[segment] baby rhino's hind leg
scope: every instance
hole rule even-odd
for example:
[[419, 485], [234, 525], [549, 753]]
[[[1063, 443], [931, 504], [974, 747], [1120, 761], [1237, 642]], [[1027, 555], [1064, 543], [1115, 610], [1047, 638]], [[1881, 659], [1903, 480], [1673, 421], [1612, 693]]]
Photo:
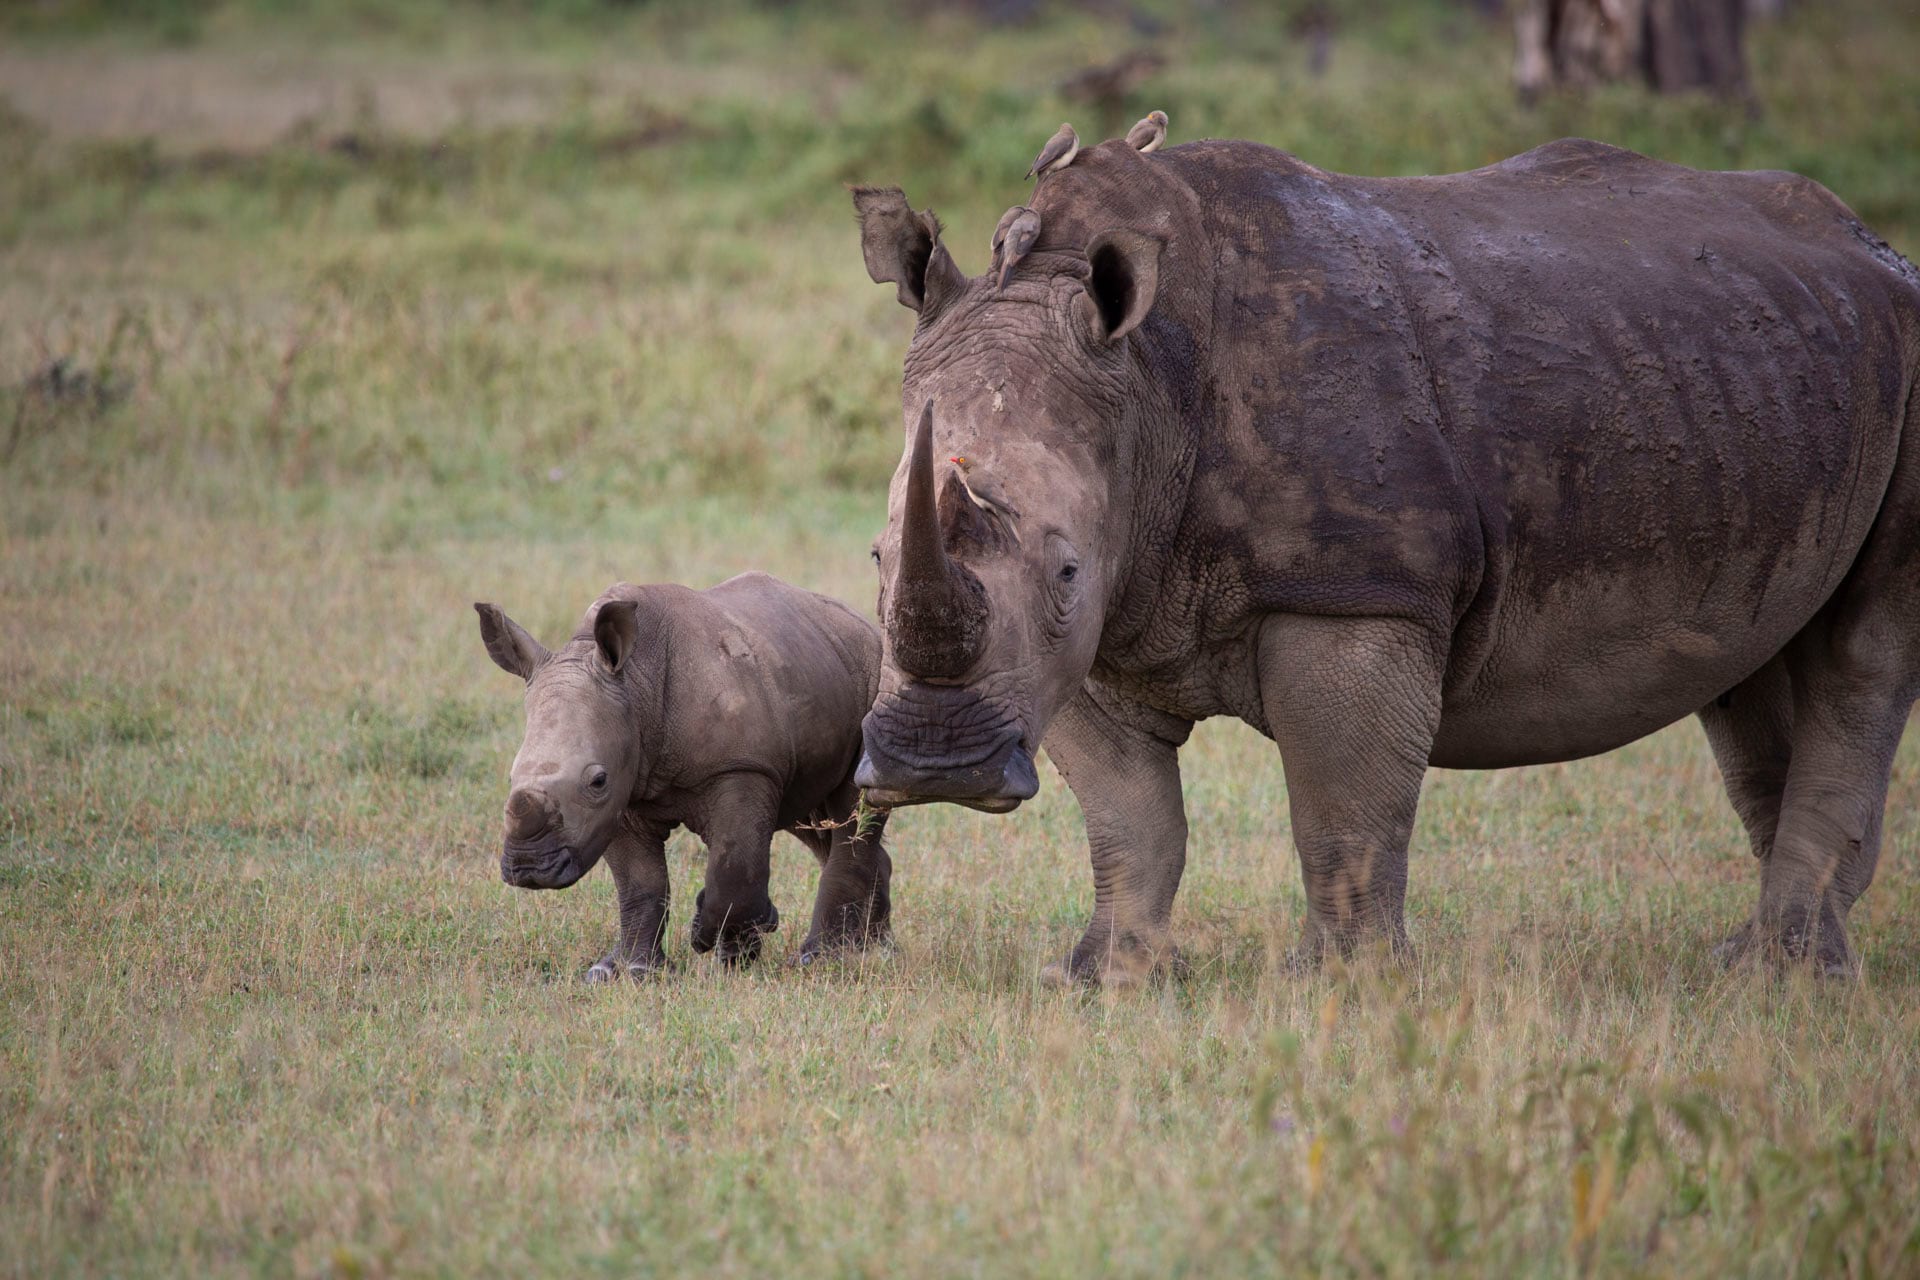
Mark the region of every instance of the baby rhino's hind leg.
[[887, 817], [884, 811], [865, 809], [858, 804], [858, 792], [849, 775], [816, 819], [825, 819], [816, 826], [796, 832], [821, 861], [822, 871], [810, 931], [795, 960], [802, 966], [846, 950], [890, 943], [890, 858], [881, 841]]

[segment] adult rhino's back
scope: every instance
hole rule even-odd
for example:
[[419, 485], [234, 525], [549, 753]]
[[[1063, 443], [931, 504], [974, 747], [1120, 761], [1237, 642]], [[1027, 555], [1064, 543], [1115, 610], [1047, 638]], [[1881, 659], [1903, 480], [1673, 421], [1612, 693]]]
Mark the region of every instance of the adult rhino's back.
[[1478, 563], [1467, 564], [1435, 763], [1488, 765], [1570, 757], [1610, 748], [1685, 715], [1777, 653], [1842, 582], [1876, 519], [1895, 470], [1920, 342], [1920, 280], [1818, 183], [1786, 173], [1703, 173], [1594, 143], [1569, 140], [1475, 172], [1428, 178], [1370, 179], [1331, 174], [1250, 144], [1202, 144], [1169, 152], [1209, 209], [1209, 228], [1238, 270], [1217, 280], [1214, 363], [1232, 379], [1287, 387], [1255, 393], [1267, 412], [1225, 413], [1232, 467], [1307, 466], [1345, 538], [1375, 554], [1395, 517], [1395, 493], [1432, 506], [1442, 488], [1480, 525]]

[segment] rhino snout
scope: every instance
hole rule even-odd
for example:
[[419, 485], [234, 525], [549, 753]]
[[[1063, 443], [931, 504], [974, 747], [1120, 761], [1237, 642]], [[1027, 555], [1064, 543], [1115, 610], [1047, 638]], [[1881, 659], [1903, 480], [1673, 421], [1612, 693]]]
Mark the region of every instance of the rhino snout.
[[528, 889], [564, 889], [579, 880], [585, 873], [586, 869], [570, 848], [562, 847], [542, 852], [517, 849], [510, 843], [501, 857], [501, 875], [504, 882], [513, 887]]
[[1038, 792], [1037, 774], [1019, 722], [1009, 709], [965, 690], [939, 686], [910, 685], [879, 699], [863, 723], [863, 752], [854, 778], [872, 804], [887, 807], [948, 800], [988, 812], [1007, 812]]

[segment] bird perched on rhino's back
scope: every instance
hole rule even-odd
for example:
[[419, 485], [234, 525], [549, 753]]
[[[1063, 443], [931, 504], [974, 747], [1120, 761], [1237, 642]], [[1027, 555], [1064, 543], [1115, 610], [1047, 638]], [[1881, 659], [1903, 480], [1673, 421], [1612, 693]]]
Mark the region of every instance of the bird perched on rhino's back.
[[1142, 153], [1151, 153], [1164, 144], [1167, 135], [1169, 119], [1165, 112], [1157, 109], [1150, 112], [1132, 128], [1126, 136], [1125, 142], [1135, 150]]
[[1070, 123], [1063, 123], [1059, 130], [1051, 137], [1036, 157], [1026, 176], [1030, 178], [1064, 169], [1071, 165], [1080, 150], [1080, 139]]
[[992, 249], [997, 289], [1004, 289], [1008, 277], [1015, 266], [1032, 250], [1040, 232], [1041, 220], [1037, 211], [1025, 206], [1014, 206], [1004, 214], [995, 232]]

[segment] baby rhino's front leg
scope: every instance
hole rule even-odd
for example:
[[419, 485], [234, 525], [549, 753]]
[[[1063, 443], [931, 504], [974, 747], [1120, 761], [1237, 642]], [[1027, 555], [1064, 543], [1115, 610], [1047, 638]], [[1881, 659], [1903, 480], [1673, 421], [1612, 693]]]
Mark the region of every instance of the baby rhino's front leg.
[[587, 971], [587, 982], [606, 982], [626, 978], [643, 978], [668, 968], [663, 942], [669, 914], [670, 886], [664, 847], [665, 832], [637, 831], [625, 824], [604, 855], [614, 877], [619, 911], [619, 931], [615, 948]]
[[708, 792], [698, 832], [708, 847], [706, 882], [697, 897], [690, 942], [695, 953], [714, 951], [729, 965], [751, 962], [759, 954], [763, 936], [778, 929], [779, 916], [769, 896], [770, 844], [776, 828], [780, 791], [771, 781], [747, 775], [731, 775]]

